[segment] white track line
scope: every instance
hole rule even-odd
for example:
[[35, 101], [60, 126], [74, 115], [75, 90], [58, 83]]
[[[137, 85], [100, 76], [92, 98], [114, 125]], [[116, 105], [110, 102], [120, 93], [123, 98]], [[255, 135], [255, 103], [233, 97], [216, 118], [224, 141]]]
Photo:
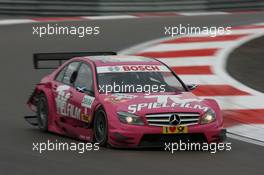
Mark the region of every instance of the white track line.
[[214, 15], [227, 15], [232, 13], [226, 12], [216, 11], [214, 12], [180, 12], [179, 14], [183, 16], [199, 16]]
[[262, 96], [243, 95], [239, 96], [201, 96], [201, 98], [212, 98], [216, 100], [219, 104], [221, 108], [221, 109], [228, 110], [247, 109], [264, 109], [264, 105], [263, 101], [264, 97]]
[[125, 19], [138, 18], [137, 16], [129, 15], [120, 15], [116, 16], [114, 15], [112, 16], [82, 16], [81, 18], [85, 19], [94, 20], [102, 20], [117, 19]]
[[224, 41], [221, 41], [217, 42], [201, 42], [185, 43], [161, 44], [151, 47], [144, 49], [140, 52], [158, 52], [171, 51], [188, 50], [195, 48], [204, 49], [217, 48], [215, 47], [222, 49], [220, 48], [228, 47], [228, 46], [233, 44], [235, 42], [233, 41], [228, 41], [222, 42]]
[[249, 143], [261, 146], [264, 146], [264, 141], [250, 138], [248, 137], [243, 136], [231, 133], [227, 133], [227, 137], [238, 140]]
[[36, 22], [36, 21], [29, 19], [6, 19], [4, 20], [0, 20], [0, 25], [6, 25], [19, 24], [32, 23]]
[[[243, 125], [239, 125], [228, 128], [228, 131], [231, 133], [235, 133], [237, 135], [241, 135], [248, 138], [256, 138], [257, 135], [257, 140], [258, 140], [264, 143], [264, 136], [263, 132], [264, 128], [264, 125], [256, 124], [241, 124]], [[250, 131], [252, 132], [249, 132]]]
[[181, 57], [173, 58], [165, 58], [159, 59], [159, 60], [168, 65], [172, 67], [177, 66], [204, 66], [213, 65], [216, 57], [209, 56], [207, 57], [187, 57], [179, 58]]
[[263, 33], [264, 28], [257, 28], [253, 29], [233, 29], [231, 34], [243, 34], [254, 35], [258, 33]]
[[224, 79], [222, 79], [215, 75], [196, 75], [198, 74], [194, 75], [182, 75], [178, 74], [181, 79], [187, 84], [191, 84], [206, 85], [210, 84], [211, 85], [220, 85], [227, 84]]

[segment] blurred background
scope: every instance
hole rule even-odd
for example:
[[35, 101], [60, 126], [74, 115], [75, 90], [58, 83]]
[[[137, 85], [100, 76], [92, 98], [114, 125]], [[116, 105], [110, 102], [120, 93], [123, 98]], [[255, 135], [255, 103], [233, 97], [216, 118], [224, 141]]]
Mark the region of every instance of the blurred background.
[[143, 12], [160, 12], [191, 11], [220, 11], [224, 10], [229, 11], [254, 10], [262, 10], [264, 6], [264, 0], [129, 0], [62, 0], [0, 0], [0, 14], [17, 15], [23, 15], [46, 16], [61, 16], [104, 15], [111, 15], [124, 14]]

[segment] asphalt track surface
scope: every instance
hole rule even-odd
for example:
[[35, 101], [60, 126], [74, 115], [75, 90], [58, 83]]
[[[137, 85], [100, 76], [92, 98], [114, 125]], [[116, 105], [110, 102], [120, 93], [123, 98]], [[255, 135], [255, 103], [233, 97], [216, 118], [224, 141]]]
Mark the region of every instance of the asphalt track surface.
[[[232, 53], [229, 57], [227, 64], [227, 70], [234, 78], [250, 87], [259, 91], [264, 92], [264, 82], [262, 77], [264, 77], [264, 65], [263, 58], [264, 52], [263, 48], [264, 44], [264, 37], [260, 37], [247, 43], [240, 47], [234, 50]], [[256, 77], [254, 78], [251, 77]]]
[[0, 71], [1, 89], [1, 103], [0, 134], [1, 138], [0, 151], [0, 174], [6, 175], [41, 174], [142, 174], [193, 174], [202, 175], [211, 173], [216, 174], [252, 174], [263, 174], [264, 151], [263, 147], [235, 140], [229, 139], [227, 140], [232, 143], [232, 150], [228, 152], [220, 152], [213, 154], [206, 152], [178, 152], [174, 154], [160, 150], [130, 150], [108, 149], [103, 148], [98, 151], [87, 152], [83, 154], [79, 154], [75, 152], [46, 152], [41, 154], [32, 151], [32, 142], [46, 142], [48, 139], [69, 142], [78, 142], [75, 140], [48, 133], [43, 133], [30, 126], [24, 121], [23, 116], [30, 113], [25, 103], [34, 86], [47, 71], [35, 71], [32, 67], [32, 53], [39, 52], [80, 51], [99, 51], [110, 50], [117, 51], [142, 42], [162, 37], [164, 37], [164, 26], [168, 25], [187, 24], [191, 24], [197, 26], [216, 26], [239, 25], [260, 22], [264, 19], [264, 13], [257, 14], [242, 14], [222, 16], [170, 17], [140, 19], [108, 20], [60, 23], [60, 24], [83, 25], [96, 25], [101, 27], [101, 32], [100, 36], [84, 38], [56, 36], [41, 38], [32, 35], [32, 25], [37, 26], [42, 24], [24, 24], [9, 26], [0, 26], [0, 48], [1, 56], [0, 63], [1, 67]]

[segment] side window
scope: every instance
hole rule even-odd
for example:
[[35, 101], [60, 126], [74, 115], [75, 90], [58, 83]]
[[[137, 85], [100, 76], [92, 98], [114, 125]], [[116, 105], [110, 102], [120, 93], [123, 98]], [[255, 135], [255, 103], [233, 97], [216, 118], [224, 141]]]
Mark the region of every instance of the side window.
[[70, 84], [70, 79], [73, 73], [73, 72], [77, 71], [78, 68], [80, 63], [78, 62], [73, 62], [68, 65], [63, 78], [62, 82], [65, 84], [71, 85]]
[[88, 64], [84, 64], [84, 62], [80, 67], [77, 78], [76, 78], [74, 86], [77, 88], [80, 88], [85, 89], [89, 91], [93, 91], [93, 76], [91, 68]]
[[63, 78], [63, 77], [68, 66], [67, 65], [57, 74], [56, 79], [56, 81], [62, 82]]

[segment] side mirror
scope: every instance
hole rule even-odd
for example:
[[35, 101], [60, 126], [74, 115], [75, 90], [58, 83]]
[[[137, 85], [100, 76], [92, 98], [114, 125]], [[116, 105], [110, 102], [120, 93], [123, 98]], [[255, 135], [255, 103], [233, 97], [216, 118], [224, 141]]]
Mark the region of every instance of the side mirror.
[[197, 88], [198, 85], [194, 84], [190, 84], [186, 85], [186, 86], [189, 91], [191, 91]]
[[76, 87], [76, 89], [77, 91], [82, 93], [86, 93], [91, 96], [94, 96], [94, 91], [90, 90], [89, 90], [85, 87]]
[[87, 91], [86, 87], [76, 87], [76, 89], [78, 92], [85, 93]]
[[70, 82], [72, 85], [75, 81], [77, 77], [78, 73], [77, 71], [74, 71], [71, 76], [70, 78]]

